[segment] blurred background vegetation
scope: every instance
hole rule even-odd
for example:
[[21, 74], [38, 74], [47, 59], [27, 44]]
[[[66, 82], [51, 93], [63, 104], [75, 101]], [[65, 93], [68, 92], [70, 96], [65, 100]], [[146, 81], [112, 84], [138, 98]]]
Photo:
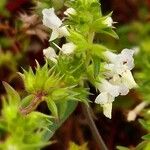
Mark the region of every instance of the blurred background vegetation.
[[[113, 115], [111, 120], [105, 118], [101, 112], [101, 109], [97, 106], [92, 106], [95, 115], [93, 115], [96, 125], [106, 144], [109, 150], [115, 149], [118, 144], [132, 149], [138, 145], [138, 147], [136, 148], [148, 150], [150, 149], [150, 135], [148, 134], [150, 130], [150, 111], [149, 107], [150, 97], [150, 0], [100, 0], [103, 14], [107, 14], [113, 11], [113, 20], [117, 23], [113, 26], [117, 27], [115, 30], [119, 37], [117, 40], [102, 34], [98, 34], [95, 40], [106, 44], [109, 49], [121, 51], [124, 48], [132, 48], [136, 50], [134, 75], [139, 86], [136, 90], [132, 90], [127, 96], [119, 98], [115, 101], [115, 105], [113, 109]], [[41, 22], [41, 10], [46, 7], [48, 8], [53, 5], [59, 12], [60, 18], [63, 14], [62, 13], [65, 8], [63, 5], [64, 0], [38, 0], [1, 0], [0, 5], [0, 80], [8, 82], [13, 87], [22, 94], [23, 94], [24, 87], [22, 82], [16, 72], [21, 71], [21, 68], [28, 68], [30, 65], [33, 69], [35, 65], [35, 58], [43, 66], [44, 60], [42, 50], [48, 46], [48, 32]], [[97, 145], [93, 138], [83, 114], [80, 103], [76, 110], [55, 134], [53, 138], [57, 142], [44, 149], [59, 150], [74, 150], [78, 149], [85, 150], [91, 149], [92, 150], [98, 150]], [[129, 122], [127, 119], [128, 112], [144, 101], [147, 103], [146, 108], [142, 110], [134, 121]], [[96, 94], [89, 97], [93, 102], [97, 94], [91, 85], [91, 92]], [[44, 103], [37, 108], [40, 110], [48, 112]], [[0, 96], [5, 95], [4, 89], [0, 81]], [[1, 140], [1, 129], [0, 131], [0, 142]], [[1, 100], [0, 102], [0, 108], [1, 106]]]

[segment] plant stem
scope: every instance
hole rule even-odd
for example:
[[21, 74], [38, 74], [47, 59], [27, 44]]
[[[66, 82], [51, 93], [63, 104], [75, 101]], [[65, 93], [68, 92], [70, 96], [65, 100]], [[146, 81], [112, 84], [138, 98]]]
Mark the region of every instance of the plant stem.
[[[86, 106], [85, 104], [82, 104], [82, 109], [85, 116], [87, 120], [87, 122], [91, 130], [92, 134], [94, 138], [97, 143], [100, 150], [108, 150], [100, 134], [99, 133], [97, 128], [95, 124], [91, 114], [91, 110], [90, 106]], [[89, 44], [92, 44], [94, 39], [95, 34], [96, 33], [89, 31], [88, 40]], [[87, 68], [90, 62], [90, 54], [88, 50], [87, 53], [86, 66]]]
[[85, 105], [86, 104], [82, 104], [82, 109], [85, 116], [87, 120], [87, 122], [91, 130], [93, 136], [98, 145], [99, 149], [100, 150], [108, 150], [100, 134], [99, 133], [97, 128], [92, 117], [91, 112], [91, 108], [90, 107]]
[[41, 92], [38, 92], [35, 96], [31, 102], [28, 106], [24, 108], [20, 107], [20, 113], [23, 115], [27, 115], [28, 114], [37, 108], [37, 107], [42, 100], [42, 98], [45, 94]]

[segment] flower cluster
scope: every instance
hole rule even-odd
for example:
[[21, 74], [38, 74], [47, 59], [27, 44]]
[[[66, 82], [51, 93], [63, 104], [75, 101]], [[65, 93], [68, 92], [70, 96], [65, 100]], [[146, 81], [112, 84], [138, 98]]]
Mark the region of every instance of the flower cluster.
[[[106, 71], [104, 74], [105, 77], [98, 84], [96, 81], [96, 87], [100, 92], [95, 101], [95, 103], [100, 104], [103, 108], [104, 115], [109, 118], [111, 118], [112, 104], [112, 103], [117, 96], [122, 95], [127, 95], [130, 89], [131, 89], [137, 86], [132, 75], [131, 71], [134, 67], [134, 60], [133, 58], [134, 50], [124, 49], [119, 55], [115, 54], [107, 50], [107, 51], [103, 52], [103, 54], [106, 58], [108, 63], [104, 64], [104, 68]], [[67, 41], [72, 37], [72, 33], [68, 26], [63, 23], [64, 17], [62, 20], [58, 18], [54, 11], [54, 8], [46, 9], [42, 10], [43, 16], [43, 24], [48, 27], [52, 30], [51, 36], [49, 41], [53, 41], [57, 38], [66, 37], [67, 43], [63, 44], [61, 48], [56, 44], [53, 42], [54, 46], [59, 49], [59, 52], [57, 55], [55, 51], [52, 47], [49, 47], [43, 50], [43, 53], [45, 57], [55, 63], [57, 63], [58, 60], [60, 55], [59, 54], [68, 55], [72, 54], [73, 53], [79, 49], [79, 45], [77, 42], [75, 46], [75, 41], [79, 41], [84, 37], [80, 36], [80, 40], [76, 40], [79, 38], [72, 38], [73, 42], [71, 41]], [[106, 28], [110, 30], [111, 33], [114, 33], [112, 30], [113, 26], [113, 21], [109, 14], [108, 16], [102, 17], [96, 21], [92, 24], [92, 27], [95, 26], [95, 32], [99, 31], [100, 29], [105, 31]], [[71, 18], [78, 15], [78, 10], [73, 9], [75, 8], [69, 7], [64, 13], [65, 16]], [[90, 49], [92, 47], [88, 47], [89, 44], [85, 37], [85, 40], [87, 44], [80, 43], [86, 47], [87, 45], [86, 49]], [[78, 29], [78, 22], [76, 22], [76, 25]], [[102, 55], [101, 50], [101, 46], [100, 48], [100, 52]], [[97, 57], [103, 57], [101, 56], [97, 55], [99, 56]], [[114, 34], [112, 35], [115, 36]], [[82, 47], [83, 50], [83, 46]]]
[[105, 75], [105, 79], [103, 79], [100, 81], [102, 82], [97, 84], [97, 88], [99, 89], [100, 93], [97, 97], [95, 101], [95, 103], [100, 104], [103, 108], [104, 115], [109, 118], [111, 118], [112, 104], [115, 98], [116, 97], [120, 95], [124, 95], [128, 94], [129, 90], [137, 86], [132, 75], [131, 70], [133, 69], [134, 65], [134, 61], [133, 56], [134, 52], [133, 50], [125, 49], [118, 55], [108, 51], [104, 52], [104, 56], [108, 59], [108, 63], [104, 65], [104, 67], [106, 70]]
[[[54, 11], [54, 8], [49, 8], [51, 9], [43, 9], [42, 14], [43, 12], [43, 24], [48, 27], [52, 30], [51, 36], [49, 41], [52, 41], [56, 39], [57, 38], [66, 37], [70, 35], [69, 30], [68, 32], [67, 26], [63, 25], [62, 19], [61, 21], [57, 16]], [[76, 47], [72, 42], [68, 42], [70, 43], [63, 44], [61, 49], [57, 44], [53, 43], [62, 53], [67, 55], [72, 54]], [[48, 59], [49, 59], [55, 63], [57, 62], [57, 57], [58, 57], [55, 51], [52, 47], [49, 47], [43, 50], [43, 52], [44, 56]], [[75, 13], [75, 10], [72, 8], [67, 9], [64, 13], [67, 17], [68, 16]]]

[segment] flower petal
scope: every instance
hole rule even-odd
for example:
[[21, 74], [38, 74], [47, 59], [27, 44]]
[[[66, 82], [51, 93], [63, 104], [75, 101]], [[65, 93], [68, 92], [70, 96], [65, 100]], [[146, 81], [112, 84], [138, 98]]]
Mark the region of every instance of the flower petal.
[[101, 85], [100, 83], [98, 89], [102, 92], [107, 92], [114, 97], [120, 96], [119, 95], [119, 86], [111, 84], [111, 83], [106, 80], [102, 80], [102, 81]]
[[74, 15], [76, 15], [76, 10], [73, 8], [69, 8], [63, 13], [67, 16]]
[[52, 61], [56, 63], [57, 62], [57, 58], [56, 60], [57, 56], [54, 49], [50, 47], [49, 47], [43, 50], [43, 54], [46, 58], [51, 60]]
[[106, 26], [107, 24], [107, 27], [112, 27], [113, 21], [111, 17], [107, 17], [103, 22]]
[[96, 97], [95, 102], [95, 103], [100, 104], [104, 104], [108, 102], [109, 100], [108, 93], [107, 92], [103, 92], [101, 93]]
[[120, 95], [127, 95], [129, 92], [129, 88], [122, 84], [119, 86], [119, 91]]
[[76, 45], [72, 43], [65, 43], [67, 44], [63, 44], [62, 47], [62, 52], [65, 54], [69, 54], [73, 53], [74, 49], [75, 51]]
[[103, 105], [102, 104], [103, 109], [103, 113], [107, 118], [111, 119], [112, 113], [112, 103], [107, 103]]
[[128, 87], [130, 89], [131, 89], [135, 87], [137, 87], [137, 85], [134, 79], [130, 70], [126, 70], [122, 75], [122, 83]]
[[112, 53], [112, 52], [107, 50], [107, 51], [103, 53], [106, 58], [112, 63], [115, 63], [117, 55], [117, 54]]
[[60, 38], [64, 36], [69, 36], [70, 34], [67, 29], [66, 26], [61, 26], [63, 27], [60, 27], [58, 31], [59, 31], [59, 36]]
[[54, 11], [54, 8], [49, 8], [51, 9], [43, 9], [42, 13], [43, 15], [43, 24], [48, 27], [52, 29], [54, 29], [58, 28], [62, 25], [62, 21], [57, 17]]
[[134, 59], [133, 58], [134, 50], [127, 49], [123, 49], [121, 53], [122, 54], [119, 54], [117, 59], [119, 60], [116, 62], [120, 62], [122, 65], [126, 65], [130, 71], [131, 70], [134, 68]]
[[59, 37], [59, 32], [56, 30], [52, 30], [51, 36], [49, 40], [50, 41], [52, 41]]

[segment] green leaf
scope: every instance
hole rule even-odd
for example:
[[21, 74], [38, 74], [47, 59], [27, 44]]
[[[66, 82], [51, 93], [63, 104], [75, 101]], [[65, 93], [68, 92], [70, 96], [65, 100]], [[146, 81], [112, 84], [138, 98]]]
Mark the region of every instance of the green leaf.
[[68, 101], [62, 101], [64, 102], [59, 102], [58, 104], [58, 108], [59, 118], [62, 118], [64, 115], [67, 109], [68, 105]]
[[102, 56], [102, 52], [104, 52], [104, 50], [108, 49], [104, 46], [99, 44], [91, 44], [90, 49], [91, 49], [91, 53], [94, 55], [98, 56], [98, 57], [102, 58], [103, 54]]
[[34, 97], [32, 94], [27, 96], [21, 101], [21, 106], [23, 107], [27, 107], [30, 103]]
[[150, 140], [150, 133], [148, 134], [147, 134], [143, 136], [142, 135], [142, 139], [146, 140]]
[[114, 29], [108, 28], [104, 30], [99, 31], [101, 32], [99, 33], [103, 33], [111, 36], [116, 39], [120, 39], [119, 38], [115, 31], [112, 30]]
[[139, 121], [144, 128], [148, 130], [150, 130], [150, 122], [148, 121], [144, 121], [146, 120], [139, 119]]
[[18, 105], [20, 101], [20, 97], [16, 90], [15, 90], [7, 83], [3, 81], [3, 84], [8, 95], [8, 99], [10, 100], [10, 104], [15, 104], [16, 105], [17, 104]]
[[88, 45], [89, 46], [87, 41], [83, 35], [82, 34], [72, 30], [70, 30], [70, 36], [68, 37], [71, 42], [72, 42], [77, 46], [76, 51], [79, 52], [86, 51], [84, 50], [88, 49]]
[[[144, 141], [140, 143], [136, 146], [136, 150], [143, 150], [143, 149], [148, 143], [148, 141]], [[145, 150], [145, 149], [144, 148], [144, 150]]]
[[56, 89], [52, 92], [52, 96], [54, 100], [62, 99], [66, 97], [67, 95], [68, 97], [68, 93], [67, 88], [58, 88], [60, 89]]
[[53, 116], [57, 118], [58, 118], [58, 111], [57, 107], [55, 103], [52, 99], [48, 97], [47, 102], [48, 107], [50, 111], [51, 111]]
[[47, 131], [46, 130], [43, 136], [43, 141], [47, 141], [53, 136], [55, 132], [64, 122], [71, 114], [72, 112], [73, 114], [73, 112], [77, 106], [78, 102], [74, 101], [68, 101], [67, 106], [65, 112], [62, 117], [59, 118], [59, 122], [55, 123], [57, 122], [53, 122], [53, 125], [52, 125], [48, 127], [51, 132]]
[[96, 56], [94, 56], [92, 57], [93, 63], [93, 69], [95, 79], [99, 74], [100, 70], [100, 58]]

